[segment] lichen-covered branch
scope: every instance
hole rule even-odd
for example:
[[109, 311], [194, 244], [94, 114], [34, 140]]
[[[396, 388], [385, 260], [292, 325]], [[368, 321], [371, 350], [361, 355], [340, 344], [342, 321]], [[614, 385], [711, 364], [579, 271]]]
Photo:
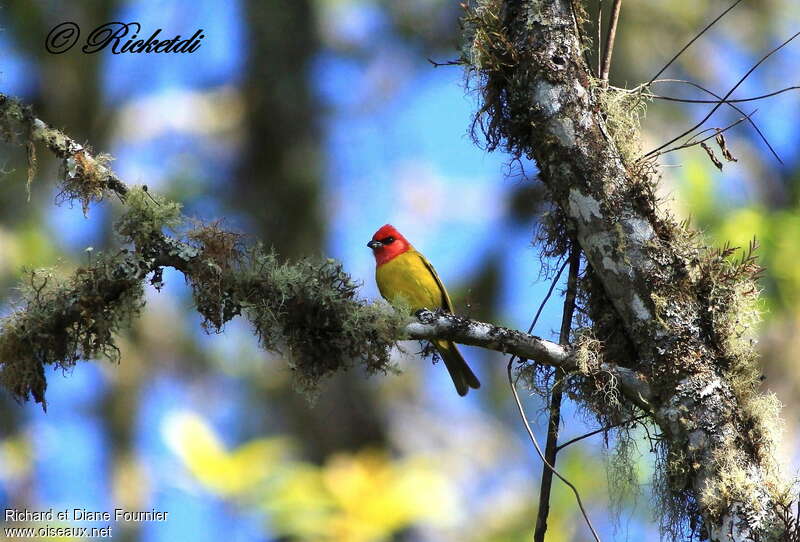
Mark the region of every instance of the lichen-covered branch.
[[427, 311], [423, 311], [417, 314], [418, 321], [405, 325], [405, 333], [408, 338], [424, 340], [443, 338], [467, 345], [483, 347], [487, 349], [514, 355], [523, 360], [529, 360], [542, 365], [561, 368], [565, 371], [583, 374], [593, 373], [605, 373], [614, 379], [621, 392], [640, 408], [646, 411], [650, 409], [651, 390], [647, 381], [642, 375], [631, 369], [609, 362], [603, 362], [594, 367], [583, 366], [579, 351], [515, 330], [469, 319], [450, 314]]
[[576, 370], [577, 366], [569, 350], [563, 346], [522, 332], [464, 318], [451, 314], [422, 311], [417, 316], [420, 321], [409, 323], [404, 330], [410, 338], [425, 340], [443, 338], [463, 344], [481, 347], [514, 355], [548, 365], [562, 367], [568, 370]]
[[244, 246], [240, 236], [213, 224], [193, 224], [182, 215], [180, 205], [148, 192], [145, 187], [127, 187], [107, 165], [109, 157], [96, 157], [59, 130], [50, 128], [16, 100], [0, 95], [0, 127], [10, 140], [28, 145], [43, 144], [62, 161], [61, 181], [63, 199], [80, 201], [85, 207], [114, 193], [125, 202], [125, 212], [114, 226], [127, 247], [114, 254], [88, 255], [89, 261], [71, 277], [61, 277], [53, 270], [29, 272], [18, 309], [0, 322], [0, 383], [21, 401], [31, 397], [45, 406], [45, 365], [69, 368], [78, 361], [102, 356], [118, 359], [114, 336], [142, 309], [145, 282], [161, 288], [163, 268], [171, 267], [183, 273], [192, 288], [196, 305], [208, 331], [220, 331], [228, 321], [241, 314], [250, 320], [263, 348], [286, 356], [302, 388], [312, 389], [322, 377], [359, 363], [371, 372], [391, 370], [390, 350], [399, 340], [444, 338], [512, 354], [540, 363], [587, 374], [597, 371], [618, 384], [620, 391], [645, 409], [650, 393], [646, 381], [633, 371], [608, 362], [590, 367], [581, 361], [580, 353], [524, 333], [450, 315], [424, 311], [415, 319], [380, 303], [369, 303], [357, 298], [357, 286], [339, 263], [329, 259], [281, 264], [275, 254], [258, 246]]
[[[644, 104], [635, 93], [620, 93], [593, 80], [584, 60], [576, 28], [579, 4], [568, 0], [476, 0], [465, 16], [464, 60], [484, 99], [474, 125], [481, 131], [490, 150], [501, 146], [514, 155], [533, 158], [558, 212], [551, 215], [546, 243], [558, 253], [566, 231], [574, 231], [590, 265], [580, 295], [590, 322], [586, 331], [599, 341], [597, 355], [643, 374], [652, 387], [652, 411], [664, 434], [665, 460], [658, 474], [664, 482], [665, 528], [675, 534], [700, 525], [700, 533], [714, 540], [776, 540], [774, 509], [788, 499], [788, 486], [779, 474], [774, 457], [777, 413], [775, 397], [760, 393], [757, 356], [749, 335], [758, 312], [753, 307], [759, 291], [754, 282], [759, 270], [751, 254], [735, 260], [732, 249], [708, 250], [697, 234], [662, 212], [655, 194], [658, 165], [639, 159], [638, 118]], [[589, 404], [601, 417], [606, 406], [598, 402]]]
[[[280, 262], [275, 254], [260, 247], [241, 247], [238, 236], [213, 224], [196, 225], [180, 232], [184, 223], [179, 206], [137, 187], [127, 189], [126, 212], [116, 224], [117, 231], [132, 248], [102, 255], [80, 268], [72, 277], [59, 277], [54, 271], [29, 273], [18, 310], [0, 321], [0, 383], [19, 401], [32, 397], [45, 406], [45, 365], [69, 368], [79, 360], [88, 360], [102, 355], [116, 359], [115, 336], [144, 305], [143, 290], [145, 280], [160, 289], [163, 267], [173, 267], [184, 274], [193, 291], [197, 309], [204, 318], [207, 331], [218, 331], [235, 316], [242, 314], [250, 321], [263, 349], [284, 354], [302, 389], [312, 390], [321, 378], [359, 363], [370, 372], [392, 370], [390, 352], [408, 318], [382, 303], [367, 303], [357, 297], [357, 286], [335, 260], [305, 260], [293, 263]], [[173, 237], [164, 230], [179, 230]]]
[[91, 202], [102, 200], [107, 193], [113, 193], [124, 199], [128, 188], [113, 172], [108, 166], [110, 156], [102, 154], [94, 155], [89, 147], [80, 144], [61, 131], [48, 125], [34, 115], [30, 107], [11, 97], [0, 93], [0, 133], [6, 141], [22, 143], [29, 147], [29, 162], [28, 183], [32, 182], [36, 172], [35, 144], [42, 144], [52, 153], [61, 160], [62, 180], [62, 189], [61, 198], [65, 200], [72, 199], [79, 201], [86, 213]]

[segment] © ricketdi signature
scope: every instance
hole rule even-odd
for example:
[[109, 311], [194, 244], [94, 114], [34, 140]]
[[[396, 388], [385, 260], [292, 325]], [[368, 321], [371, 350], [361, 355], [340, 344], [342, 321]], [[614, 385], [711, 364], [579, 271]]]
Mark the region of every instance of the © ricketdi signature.
[[[133, 54], [146, 53], [192, 53], [199, 49], [205, 36], [202, 29], [198, 29], [190, 37], [182, 39], [181, 33], [171, 38], [160, 38], [161, 28], [156, 29], [146, 39], [140, 38], [141, 26], [138, 22], [123, 23], [119, 22], [110, 22], [99, 26], [90, 33], [81, 49], [83, 53], [92, 54], [108, 49], [114, 54], [129, 53]], [[61, 54], [71, 49], [80, 40], [80, 28], [75, 22], [63, 22], [53, 28], [49, 33], [45, 41], [45, 46], [48, 52], [55, 54]]]

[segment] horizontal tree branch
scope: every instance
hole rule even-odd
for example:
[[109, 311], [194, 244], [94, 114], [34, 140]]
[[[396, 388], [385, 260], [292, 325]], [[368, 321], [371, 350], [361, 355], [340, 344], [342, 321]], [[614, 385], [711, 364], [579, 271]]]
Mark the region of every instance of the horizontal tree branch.
[[[44, 317], [37, 312], [29, 318], [28, 311], [42, 303], [37, 294], [28, 299], [26, 307], [7, 320], [0, 331], [5, 334], [20, 327], [27, 330], [26, 336], [59, 337], [52, 349], [28, 358], [36, 370], [15, 370], [18, 366], [0, 358], [0, 370], [14, 395], [23, 399], [30, 394], [43, 405], [46, 385], [41, 367], [49, 362], [68, 367], [82, 357], [91, 357], [107, 348], [114, 352], [113, 339], [108, 333], [98, 341], [96, 330], [87, 326], [104, 307], [115, 307], [119, 300], [134, 294], [149, 275], [158, 286], [161, 267], [171, 267], [183, 273], [193, 286], [199, 310], [213, 328], [221, 328], [227, 320], [247, 310], [260, 338], [268, 334], [258, 314], [260, 304], [269, 304], [268, 297], [280, 284], [265, 277], [275, 272], [274, 267], [256, 272], [243, 262], [247, 256], [235, 242], [235, 235], [213, 227], [206, 227], [202, 234], [194, 233], [195, 242], [190, 243], [163, 233], [162, 227], [179, 216], [155, 218], [153, 214], [167, 212], [167, 202], [142, 198], [141, 191], [132, 190], [106, 165], [111, 158], [92, 154], [88, 148], [34, 116], [30, 108], [10, 97], [0, 95], [0, 126], [9, 140], [28, 145], [39, 142], [62, 161], [62, 182], [67, 199], [79, 199], [86, 206], [113, 193], [128, 204], [128, 212], [117, 227], [123, 237], [134, 243], [134, 249], [98, 261], [68, 283], [59, 285], [51, 296], [59, 301], [56, 309]], [[407, 338], [429, 340], [440, 338], [511, 354], [570, 372], [581, 370], [575, 352], [558, 344], [519, 331], [446, 314], [422, 311], [416, 321], [396, 330], [393, 339]], [[646, 380], [634, 370], [603, 362], [597, 369], [610, 375], [618, 384], [622, 392], [643, 408], [647, 408], [651, 392]], [[391, 345], [391, 336], [375, 341], [374, 330], [365, 325], [364, 343], [373, 343], [373, 350], [362, 355], [376, 368], [387, 359], [378, 351]], [[353, 299], [349, 307], [339, 306], [341, 312], [363, 312], [362, 321], [373, 321], [376, 311], [373, 305]], [[334, 268], [333, 279], [327, 288], [349, 291], [349, 277], [338, 275]], [[324, 373], [312, 353], [309, 368], [315, 378]], [[308, 299], [316, 296], [302, 294], [303, 311], [312, 312], [319, 310], [308, 305]], [[71, 329], [83, 330], [82, 340], [76, 340]], [[101, 292], [94, 277], [104, 278]], [[208, 299], [209, 291], [218, 292], [219, 298]], [[120, 322], [115, 321], [108, 329], [115, 331]], [[82, 341], [92, 348], [76, 348]], [[285, 312], [288, 303], [281, 301], [281, 310]], [[328, 372], [342, 366], [333, 363]], [[272, 320], [271, 325], [288, 326]], [[21, 373], [25, 378], [15, 379]]]
[[468, 319], [451, 314], [423, 310], [417, 314], [418, 322], [409, 323], [405, 330], [410, 338], [427, 340], [440, 339], [451, 340], [461, 344], [476, 346], [514, 355], [548, 365], [574, 370], [577, 366], [569, 349], [563, 346], [520, 331]]
[[128, 187], [107, 165], [111, 158], [106, 155], [95, 155], [88, 146], [79, 143], [60, 130], [52, 127], [34, 115], [30, 106], [24, 104], [15, 98], [0, 93], [0, 134], [7, 140], [27, 144], [29, 151], [29, 170], [28, 181], [31, 182], [35, 173], [35, 154], [32, 145], [38, 143], [43, 145], [62, 161], [62, 184], [66, 197], [70, 198], [74, 197], [81, 202], [85, 212], [90, 202], [102, 199], [105, 191], [109, 191], [124, 199], [128, 191]]
[[[447, 339], [461, 344], [480, 347], [512, 355], [542, 364], [560, 368], [568, 372], [582, 371], [577, 355], [571, 348], [516, 330], [468, 319], [451, 314], [422, 310], [417, 315], [418, 321], [410, 323], [405, 327], [405, 333], [409, 338], [422, 340]], [[644, 410], [651, 410], [652, 391], [646, 379], [635, 370], [607, 362], [601, 362], [598, 368], [613, 377], [624, 395]]]

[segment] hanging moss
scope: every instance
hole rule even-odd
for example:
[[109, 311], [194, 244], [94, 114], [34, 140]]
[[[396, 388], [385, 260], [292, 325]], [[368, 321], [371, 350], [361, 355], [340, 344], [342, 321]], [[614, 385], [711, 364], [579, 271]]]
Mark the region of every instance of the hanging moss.
[[[688, 529], [699, 536], [703, 534], [703, 513], [711, 519], [750, 487], [736, 468], [757, 465], [760, 498], [779, 504], [785, 492], [772, 454], [780, 429], [777, 400], [760, 390], [761, 376], [752, 334], [758, 319], [758, 268], [752, 247], [739, 259], [735, 249], [710, 250], [702, 236], [668, 214], [656, 195], [659, 172], [654, 160], [641, 160], [639, 125], [646, 103], [638, 93], [607, 87], [592, 79], [572, 39], [561, 32], [570, 19], [554, 3], [474, 0], [466, 7], [462, 59], [482, 102], [472, 125], [472, 133], [482, 135], [485, 148], [509, 151], [513, 159], [535, 157], [549, 192], [563, 207], [546, 215], [538, 238], [548, 257], [564, 256], [565, 241], [576, 226], [566, 219], [573, 185], [586, 188], [606, 222], [601, 225], [613, 251], [588, 254], [595, 264], [608, 258], [622, 273], [632, 265], [629, 256], [639, 254], [637, 282], [647, 299], [636, 298], [649, 318], [629, 322], [631, 313], [614, 304], [590, 264], [579, 285], [577, 351], [582, 371], [568, 376], [567, 392], [602, 422], [616, 422], [635, 409], [617, 394], [614, 382], [596, 370], [603, 360], [636, 370], [646, 378], [656, 399], [651, 414], [666, 412], [678, 416], [675, 424], [660, 418], [669, 448], [663, 450], [656, 471], [656, 485], [662, 501], [663, 527], [673, 534]], [[690, 433], [717, 439], [717, 421], [738, 437], [726, 443], [713, 440], [709, 448], [690, 445]], [[638, 233], [624, 230], [634, 218], [655, 233], [641, 247], [628, 244]], [[547, 372], [530, 367], [522, 373], [537, 392], [546, 393]], [[688, 405], [703, 406], [707, 415], [706, 425], [698, 427], [689, 413], [678, 411]], [[741, 496], [741, 506], [757, 515], [764, 509]], [[761, 534], [771, 515], [756, 517], [753, 530]], [[706, 401], [705, 385], [714, 384], [720, 393]], [[705, 480], [703, 491], [689, 484], [700, 476]], [[677, 397], [686, 402], [672, 409], [668, 399]], [[725, 400], [715, 411], [714, 399]], [[703, 456], [711, 448], [718, 457]]]
[[0, 383], [18, 400], [34, 399], [45, 407], [45, 365], [53, 365], [65, 369], [72, 367], [77, 361], [94, 359], [102, 356], [112, 360], [118, 360], [118, 351], [114, 339], [115, 333], [124, 328], [143, 306], [143, 295], [138, 259], [129, 254], [123, 253], [116, 257], [101, 255], [94, 264], [80, 268], [71, 278], [60, 278], [51, 270], [30, 271], [22, 285], [22, 296], [19, 309], [0, 322]]
[[149, 191], [146, 186], [134, 186], [127, 192], [125, 213], [120, 217], [115, 225], [116, 231], [122, 236], [124, 241], [139, 246], [145, 246], [151, 241], [152, 234], [161, 234], [165, 229], [172, 230], [176, 229], [183, 223], [184, 218], [181, 212], [181, 205]]
[[108, 172], [107, 166], [113, 158], [107, 154], [100, 154], [93, 157], [89, 148], [77, 152], [63, 160], [61, 166], [61, 191], [58, 196], [58, 201], [79, 201], [85, 214], [87, 214], [91, 203], [102, 201], [106, 195]]
[[225, 323], [236, 315], [243, 314], [252, 324], [261, 346], [266, 350], [284, 356], [295, 374], [296, 384], [304, 391], [313, 392], [324, 377], [360, 364], [369, 373], [392, 370], [390, 352], [409, 316], [406, 312], [394, 310], [384, 303], [366, 303], [358, 297], [358, 286], [344, 270], [342, 264], [332, 259], [307, 258], [296, 262], [281, 262], [275, 253], [258, 246], [246, 247], [240, 235], [223, 230], [218, 222], [198, 225], [186, 235], [197, 249], [197, 255], [185, 271], [198, 310], [204, 318], [204, 327], [211, 332], [221, 332]]
[[622, 158], [625, 163], [633, 164], [641, 156], [642, 150], [640, 128], [642, 119], [646, 112], [647, 100], [641, 93], [624, 89], [619, 89], [604, 86], [596, 81], [592, 85], [597, 97], [597, 101], [603, 112], [606, 128]]
[[357, 298], [358, 286], [343, 269], [341, 264], [331, 259], [314, 261], [310, 259], [290, 264], [280, 264], [273, 253], [257, 251], [250, 256], [251, 264], [242, 276], [243, 309], [252, 324], [263, 348], [287, 355], [291, 368], [296, 371], [297, 382], [303, 390], [313, 391], [321, 379], [335, 372], [350, 368], [358, 361], [369, 373], [392, 371], [390, 351], [408, 320], [408, 315], [394, 310], [385, 303], [365, 303]]
[[242, 235], [222, 229], [219, 221], [208, 224], [199, 223], [186, 234], [190, 242], [198, 251], [197, 263], [188, 270], [186, 277], [192, 286], [194, 300], [198, 311], [204, 317], [203, 326], [207, 332], [221, 332], [226, 322], [241, 313], [239, 286], [240, 281], [236, 274], [242, 267], [244, 251]]
[[[119, 360], [114, 338], [143, 307], [143, 282], [148, 279], [158, 289], [162, 284], [163, 267], [174, 267], [183, 273], [192, 288], [195, 303], [208, 332], [220, 332], [233, 317], [243, 314], [251, 323], [263, 349], [284, 356], [303, 391], [313, 392], [324, 377], [360, 364], [368, 373], [392, 371], [391, 350], [410, 316], [383, 303], [368, 303], [358, 298], [358, 284], [332, 259], [308, 259], [286, 263], [259, 245], [246, 246], [241, 235], [222, 228], [220, 223], [197, 223], [182, 233], [187, 222], [178, 204], [149, 192], [144, 186], [126, 190], [125, 211], [114, 227], [130, 248], [113, 255], [102, 255], [69, 278], [60, 278], [51, 270], [31, 271], [26, 277], [18, 310], [0, 323], [0, 384], [21, 401], [31, 397], [45, 405], [45, 365], [71, 368], [77, 361], [104, 357]], [[182, 237], [170, 237], [169, 231]]]

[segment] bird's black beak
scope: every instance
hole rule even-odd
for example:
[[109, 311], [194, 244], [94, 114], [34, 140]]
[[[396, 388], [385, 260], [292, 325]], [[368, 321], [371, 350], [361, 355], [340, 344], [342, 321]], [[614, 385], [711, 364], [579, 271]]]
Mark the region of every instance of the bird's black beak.
[[367, 247], [371, 248], [372, 249], [376, 249], [384, 245], [379, 241], [375, 240], [371, 240], [371, 241], [367, 243]]

